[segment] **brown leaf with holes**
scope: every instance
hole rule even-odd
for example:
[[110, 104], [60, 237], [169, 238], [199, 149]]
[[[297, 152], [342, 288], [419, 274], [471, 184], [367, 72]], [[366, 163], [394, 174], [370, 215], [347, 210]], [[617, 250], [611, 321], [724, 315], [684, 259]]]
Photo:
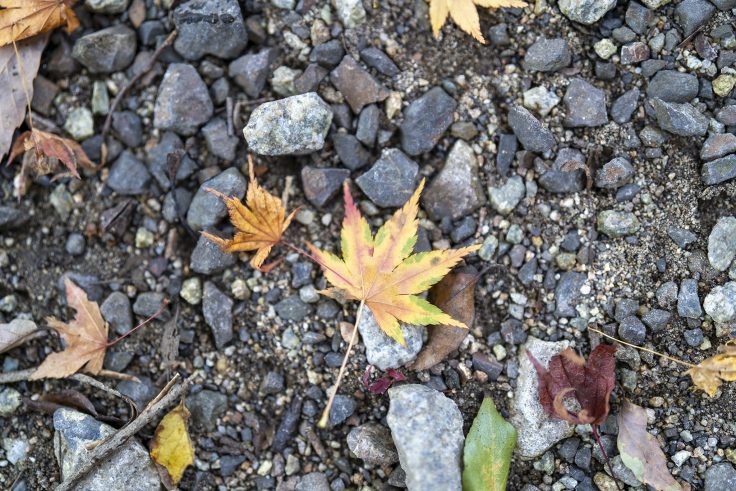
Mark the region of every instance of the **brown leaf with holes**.
[[[469, 266], [446, 276], [429, 291], [429, 301], [451, 316], [471, 328], [475, 315], [474, 294], [478, 276], [476, 269]], [[444, 324], [428, 326], [428, 341], [410, 368], [419, 371], [428, 369], [442, 361], [452, 352], [456, 350], [467, 336], [468, 329]]]
[[72, 8], [76, 0], [0, 0], [0, 46], [7, 45], [51, 30], [61, 26], [66, 25], [67, 32], [71, 32], [78, 28], [80, 24]]
[[736, 345], [730, 344], [719, 347], [719, 354], [708, 358], [704, 360], [698, 365], [687, 370], [686, 374], [690, 375], [693, 382], [697, 388], [706, 392], [710, 397], [714, 397], [723, 382], [731, 382], [736, 381]]
[[67, 277], [65, 283], [67, 304], [77, 312], [74, 318], [70, 323], [65, 323], [53, 318], [46, 318], [49, 325], [59, 333], [63, 339], [66, 347], [63, 351], [50, 354], [29, 378], [35, 380], [43, 378], [61, 378], [69, 376], [83, 368], [87, 373], [98, 374], [102, 368], [105, 352], [108, 345], [108, 325], [103, 319], [97, 303], [89, 301], [85, 292]]
[[[615, 386], [616, 346], [600, 344], [592, 351], [587, 361], [570, 348], [551, 358], [546, 370], [531, 353], [526, 352], [538, 375], [540, 403], [549, 414], [574, 424], [585, 424], [598, 425], [604, 422], [608, 414], [610, 395]], [[579, 409], [568, 409], [566, 403], [577, 402]]]

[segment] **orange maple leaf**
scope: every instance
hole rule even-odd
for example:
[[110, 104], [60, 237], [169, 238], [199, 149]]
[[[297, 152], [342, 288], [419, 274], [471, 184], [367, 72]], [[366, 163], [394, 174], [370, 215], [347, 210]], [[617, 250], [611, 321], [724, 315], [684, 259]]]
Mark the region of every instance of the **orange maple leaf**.
[[85, 292], [67, 277], [65, 283], [67, 304], [77, 312], [74, 318], [70, 323], [65, 323], [55, 318], [50, 317], [46, 319], [49, 325], [59, 333], [67, 346], [63, 351], [50, 354], [30, 377], [31, 380], [46, 378], [61, 378], [69, 376], [83, 368], [87, 373], [98, 374], [102, 368], [106, 349], [109, 345], [107, 337], [108, 333], [108, 325], [103, 319], [98, 305], [94, 302], [89, 301]]
[[226, 204], [231, 222], [238, 230], [232, 239], [224, 239], [207, 232], [200, 232], [206, 237], [219, 245], [224, 252], [256, 251], [250, 262], [251, 266], [255, 269], [263, 270], [262, 266], [273, 246], [280, 242], [285, 231], [291, 222], [297, 210], [286, 216], [286, 211], [280, 199], [270, 194], [257, 183], [254, 172], [253, 161], [249, 155], [249, 171], [250, 181], [248, 187], [245, 205], [238, 199], [208, 188], [207, 191], [221, 198]]
[[714, 398], [723, 381], [730, 382], [736, 381], [736, 345], [731, 344], [727, 344], [719, 347], [719, 353], [704, 360], [699, 364], [690, 368], [686, 372], [691, 378], [696, 387], [706, 392], [710, 397]]
[[65, 24], [67, 32], [71, 32], [78, 28], [80, 24], [72, 8], [76, 0], [0, 0], [0, 46], [10, 44], [56, 28]]
[[326, 278], [333, 288], [320, 292], [333, 298], [357, 300], [369, 307], [381, 329], [400, 344], [406, 345], [399, 322], [418, 325], [442, 324], [461, 327], [468, 327], [418, 295], [427, 290], [441, 279], [469, 253], [478, 249], [479, 245], [447, 250], [413, 253], [417, 238], [418, 222], [417, 217], [419, 196], [424, 185], [423, 180], [410, 200], [387, 221], [373, 237], [368, 223], [361, 215], [353, 200], [346, 182], [344, 186], [345, 214], [341, 235], [342, 260], [330, 252], [320, 250], [308, 243], [316, 261], [321, 265]]

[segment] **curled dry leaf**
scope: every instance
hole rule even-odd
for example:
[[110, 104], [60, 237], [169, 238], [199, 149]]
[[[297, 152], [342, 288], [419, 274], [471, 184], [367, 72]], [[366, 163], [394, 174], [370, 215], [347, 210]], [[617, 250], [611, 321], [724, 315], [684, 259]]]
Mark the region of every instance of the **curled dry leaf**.
[[418, 222], [417, 217], [419, 196], [424, 185], [423, 180], [409, 201], [400, 209], [373, 235], [367, 221], [361, 215], [350, 194], [348, 184], [344, 184], [345, 213], [341, 233], [342, 258], [308, 244], [314, 258], [322, 267], [326, 279], [334, 287], [320, 293], [341, 300], [359, 300], [370, 308], [379, 327], [388, 335], [401, 344], [406, 345], [399, 322], [418, 325], [442, 324], [466, 328], [465, 324], [453, 318], [431, 303], [417, 295], [427, 290], [438, 282], [469, 253], [478, 249], [478, 245], [457, 249], [412, 253], [417, 239]]
[[736, 381], [736, 345], [730, 344], [726, 344], [719, 348], [720, 353], [712, 357], [706, 359], [696, 366], [689, 369], [686, 372], [691, 378], [696, 387], [706, 392], [710, 397], [714, 397], [723, 382], [729, 382]]
[[108, 345], [108, 325], [103, 319], [97, 304], [88, 300], [87, 294], [67, 277], [65, 283], [67, 304], [77, 312], [74, 318], [70, 323], [65, 323], [53, 318], [46, 318], [49, 325], [59, 333], [64, 341], [66, 346], [63, 351], [50, 354], [29, 378], [33, 380], [44, 378], [62, 378], [73, 374], [83, 368], [87, 373], [98, 374], [102, 368], [105, 352]]
[[219, 245], [224, 252], [256, 251], [250, 262], [251, 266], [256, 269], [262, 269], [262, 265], [274, 245], [280, 242], [284, 233], [294, 217], [296, 210], [287, 216], [281, 200], [269, 193], [257, 183], [254, 173], [253, 160], [249, 156], [249, 167], [250, 181], [248, 187], [245, 204], [235, 197], [230, 197], [211, 189], [206, 190], [221, 198], [226, 204], [231, 222], [238, 230], [233, 239], [223, 239], [206, 232], [201, 232], [204, 236]]
[[385, 375], [372, 382], [370, 381], [370, 377], [373, 371], [373, 366], [369, 365], [366, 369], [362, 378], [363, 386], [368, 389], [369, 392], [375, 394], [384, 394], [394, 383], [406, 380], [406, 378], [403, 373], [392, 368], [388, 368]]
[[[472, 326], [475, 314], [474, 295], [475, 286], [478, 280], [477, 270], [469, 266], [458, 272], [450, 273], [432, 288], [429, 293], [429, 300], [449, 315], [468, 326]], [[468, 330], [464, 328], [447, 325], [433, 325], [428, 327], [428, 341], [410, 368], [419, 371], [428, 369], [445, 359], [452, 352], [456, 350], [467, 336]]]
[[617, 444], [623, 464], [631, 470], [637, 479], [659, 491], [679, 491], [683, 488], [672, 476], [667, 467], [667, 458], [661, 449], [658, 440], [646, 431], [647, 417], [645, 410], [625, 399], [617, 418], [619, 430]]
[[486, 43], [481, 32], [479, 15], [476, 7], [493, 8], [516, 7], [522, 8], [527, 6], [526, 2], [519, 0], [430, 0], [430, 9], [429, 13], [434, 35], [437, 37], [441, 28], [447, 20], [448, 15], [452, 18], [455, 23], [465, 32], [469, 34], [481, 43]]
[[[545, 369], [531, 353], [526, 352], [538, 375], [540, 402], [548, 413], [573, 424], [585, 424], [598, 425], [604, 422], [608, 414], [610, 395], [615, 386], [615, 346], [600, 344], [592, 351], [587, 361], [569, 348], [551, 358], [548, 369]], [[574, 399], [581, 408], [576, 412], [568, 409], [565, 404], [566, 399]]]
[[72, 8], [76, 0], [0, 0], [0, 47], [52, 30], [65, 24], [67, 32], [71, 32], [79, 27], [79, 22]]
[[22, 344], [33, 337], [40, 332], [35, 322], [29, 320], [17, 318], [6, 324], [0, 324], [0, 354], [10, 350]]
[[154, 462], [166, 469], [174, 485], [178, 484], [181, 479], [186, 468], [194, 462], [194, 450], [188, 430], [188, 421], [190, 413], [182, 400], [179, 405], [163, 417], [156, 430], [151, 445], [150, 454]]

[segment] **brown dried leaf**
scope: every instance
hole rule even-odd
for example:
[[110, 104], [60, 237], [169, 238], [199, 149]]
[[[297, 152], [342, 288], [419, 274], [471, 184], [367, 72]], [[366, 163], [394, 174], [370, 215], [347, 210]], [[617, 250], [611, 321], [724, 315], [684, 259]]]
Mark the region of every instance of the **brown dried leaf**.
[[[474, 291], [478, 278], [477, 271], [471, 267], [466, 267], [458, 272], [449, 274], [433, 287], [429, 292], [429, 301], [451, 316], [468, 326], [472, 326], [475, 314], [474, 297]], [[428, 326], [428, 341], [410, 368], [418, 371], [428, 369], [445, 359], [449, 354], [457, 349], [468, 334], [468, 329], [454, 326], [441, 324]]]
[[8, 45], [21, 40], [46, 32], [66, 24], [66, 32], [71, 32], [80, 26], [72, 7], [76, 0], [0, 0], [0, 25], [0, 46]]
[[706, 359], [696, 366], [687, 370], [686, 374], [690, 375], [693, 382], [697, 388], [706, 392], [710, 397], [714, 397], [723, 382], [731, 382], [736, 381], [736, 345], [728, 344], [719, 348], [720, 353], [712, 357]]
[[95, 168], [94, 164], [88, 157], [82, 148], [76, 141], [61, 137], [57, 135], [39, 130], [35, 128], [20, 135], [14, 144], [8, 160], [9, 163], [22, 153], [33, 150], [36, 154], [36, 166], [32, 171], [37, 175], [42, 175], [53, 171], [54, 165], [50, 164], [49, 159], [55, 159], [64, 164], [71, 174], [78, 179], [80, 178], [77, 168], [81, 166], [91, 169]]
[[39, 331], [38, 327], [34, 321], [17, 318], [6, 324], [0, 324], [0, 353], [8, 351], [22, 344], [36, 335]]
[[[570, 348], [551, 358], [548, 369], [544, 368], [531, 353], [526, 352], [539, 377], [539, 392], [540, 402], [549, 414], [574, 424], [586, 424], [597, 425], [602, 423], [608, 415], [610, 395], [615, 386], [615, 346], [599, 344], [591, 353], [587, 362]], [[581, 407], [578, 413], [571, 411], [565, 405], [565, 399], [575, 399]]]
[[646, 410], [624, 399], [618, 418], [618, 424], [619, 430], [617, 444], [623, 464], [631, 470], [638, 480], [660, 491], [679, 491], [683, 488], [672, 476], [667, 467], [667, 460], [656, 438], [646, 431], [647, 419]]

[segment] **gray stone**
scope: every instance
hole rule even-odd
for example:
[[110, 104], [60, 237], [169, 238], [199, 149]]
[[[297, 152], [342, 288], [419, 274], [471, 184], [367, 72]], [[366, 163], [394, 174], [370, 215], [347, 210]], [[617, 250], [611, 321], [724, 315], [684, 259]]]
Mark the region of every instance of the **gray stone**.
[[384, 52], [377, 48], [373, 47], [364, 48], [360, 53], [360, 57], [367, 65], [385, 75], [391, 77], [399, 74], [400, 70], [392, 60]]
[[736, 282], [730, 281], [721, 286], [714, 287], [704, 299], [703, 306], [706, 313], [717, 323], [731, 323], [736, 321]]
[[657, 72], [649, 82], [647, 88], [647, 96], [651, 99], [657, 98], [666, 102], [685, 103], [698, 96], [699, 88], [698, 79], [695, 75], [688, 73], [684, 73], [674, 70], [662, 70]]
[[735, 104], [725, 106], [716, 112], [716, 119], [720, 122], [726, 125], [736, 125], [736, 104]]
[[57, 283], [57, 288], [59, 291], [60, 301], [66, 304], [66, 287], [65, 282], [67, 278], [74, 282], [78, 286], [86, 292], [89, 300], [96, 302], [98, 302], [102, 300], [103, 291], [100, 280], [97, 276], [91, 275], [85, 275], [75, 272], [67, 271], [60, 276]]
[[142, 411], [146, 406], [159, 392], [158, 388], [153, 383], [151, 379], [143, 376], [139, 376], [139, 381], [127, 380], [120, 381], [116, 387], [119, 392], [132, 400], [135, 404], [138, 411]]
[[736, 152], [736, 135], [732, 133], [724, 133], [720, 134], [711, 134], [706, 140], [701, 148], [700, 157], [703, 161], [708, 161], [723, 157], [729, 154]]
[[103, 317], [110, 325], [118, 335], [123, 335], [132, 329], [133, 325], [133, 319], [130, 301], [125, 293], [119, 292], [112, 292], [100, 306], [100, 310]]
[[623, 65], [636, 64], [648, 60], [650, 55], [650, 49], [648, 45], [643, 42], [638, 41], [629, 43], [622, 46], [620, 52], [620, 63]]
[[494, 210], [504, 215], [508, 214], [513, 211], [520, 201], [524, 198], [526, 191], [523, 179], [516, 175], [509, 178], [506, 183], [498, 187], [489, 187], [488, 191], [489, 193], [490, 203]]
[[634, 214], [631, 212], [611, 210], [603, 210], [598, 215], [596, 224], [598, 231], [603, 233], [612, 238], [619, 238], [636, 233], [639, 229], [641, 224]]
[[475, 155], [469, 144], [462, 140], [457, 140], [447, 157], [444, 167], [431, 182], [422, 196], [423, 207], [434, 221], [439, 221], [446, 216], [454, 220], [469, 214], [486, 203], [485, 193], [478, 175], [478, 167]]
[[660, 331], [666, 327], [670, 320], [672, 315], [669, 311], [664, 310], [660, 309], [653, 309], [642, 316], [642, 320], [646, 326], [650, 328], [656, 332]]
[[180, 161], [175, 177], [176, 182], [183, 181], [193, 174], [198, 168], [197, 164], [184, 151], [184, 146], [179, 136], [175, 133], [168, 131], [161, 136], [159, 143], [148, 152], [146, 159], [150, 171], [162, 189], [167, 190], [171, 188], [171, 183], [169, 178], [168, 161], [168, 155], [171, 153], [178, 153], [183, 154]]
[[629, 182], [634, 174], [634, 169], [628, 159], [624, 157], [616, 157], [605, 164], [596, 172], [595, 185], [600, 188], [611, 189], [616, 189]]
[[68, 114], [64, 124], [64, 130], [71, 135], [74, 140], [81, 141], [89, 138], [94, 135], [94, 121], [92, 113], [87, 107], [79, 107], [74, 109]]
[[403, 346], [387, 335], [381, 330], [369, 308], [365, 306], [358, 328], [364, 345], [366, 349], [366, 356], [368, 363], [375, 366], [381, 370], [385, 370], [389, 368], [398, 368], [413, 360], [422, 348], [423, 342], [422, 336], [424, 328], [419, 326], [400, 324], [407, 346]]
[[399, 457], [392, 440], [390, 430], [381, 424], [375, 423], [366, 423], [351, 430], [347, 437], [347, 443], [349, 448], [352, 453], [365, 462], [372, 465], [390, 465], [399, 461]]
[[151, 317], [161, 308], [163, 303], [165, 300], [165, 295], [160, 292], [143, 292], [138, 295], [133, 305], [133, 312], [137, 315], [143, 317]]
[[332, 489], [329, 484], [327, 477], [323, 472], [312, 472], [300, 478], [298, 482], [295, 486], [294, 491], [329, 491]]
[[656, 294], [659, 306], [665, 308], [670, 308], [676, 304], [678, 293], [678, 287], [676, 283], [672, 281], [669, 281], [664, 283], [657, 289]]
[[562, 38], [551, 39], [539, 38], [528, 48], [523, 61], [523, 67], [527, 70], [532, 71], [551, 72], [556, 71], [568, 66], [571, 61], [571, 52], [566, 40]]
[[285, 386], [285, 382], [283, 374], [273, 371], [269, 371], [265, 376], [262, 381], [259, 390], [264, 395], [271, 395], [278, 394], [284, 391]]
[[344, 166], [351, 170], [355, 170], [368, 164], [371, 157], [370, 152], [364, 148], [354, 135], [345, 134], [341, 133], [333, 134], [333, 144], [336, 152], [340, 160]]
[[515, 106], [508, 111], [508, 124], [512, 129], [516, 137], [526, 150], [538, 153], [543, 153], [547, 152], [553, 148], [556, 142], [555, 138], [549, 129], [548, 129], [530, 112], [526, 108]]
[[339, 394], [335, 396], [329, 415], [329, 421], [331, 428], [341, 424], [354, 413], [356, 406], [355, 400], [351, 397]]
[[[158, 491], [160, 487], [159, 476], [146, 448], [133, 438], [116, 449], [77, 484], [76, 488], [88, 491], [108, 491], [112, 490], [129, 491]], [[60, 468], [60, 477], [63, 481], [87, 462], [91, 451], [87, 446], [116, 432], [113, 428], [96, 420], [92, 416], [67, 408], [57, 409], [53, 416], [54, 434], [54, 453]]]
[[310, 62], [316, 63], [325, 68], [330, 69], [334, 68], [342, 61], [345, 56], [345, 51], [341, 42], [336, 39], [334, 39], [325, 43], [315, 46], [312, 50], [309, 58]]
[[85, 6], [91, 11], [98, 14], [122, 14], [127, 8], [129, 0], [85, 0]]
[[631, 315], [621, 320], [618, 327], [618, 335], [625, 341], [632, 344], [639, 345], [643, 344], [646, 337], [646, 327], [638, 317]]
[[201, 390], [201, 391], [187, 397], [185, 403], [191, 414], [193, 423], [198, 426], [210, 431], [214, 431], [217, 426], [217, 420], [228, 408], [227, 396], [221, 393], [210, 390]]
[[233, 316], [232, 312], [233, 300], [218, 289], [214, 283], [207, 281], [204, 285], [202, 305], [202, 310], [205, 321], [211, 328], [216, 348], [219, 350], [223, 349], [225, 345], [231, 341], [233, 337]]
[[[184, 188], [176, 188], [175, 190], [171, 191], [166, 194], [162, 208], [162, 215], [167, 222], [174, 223], [178, 221], [180, 216], [186, 217], [186, 213], [191, 203], [193, 196], [191, 192]], [[174, 193], [176, 193], [176, 201], [174, 198]]]
[[575, 78], [570, 81], [563, 100], [566, 110], [566, 116], [563, 124], [568, 127], [594, 127], [603, 125], [608, 122], [608, 118], [606, 110], [606, 98], [605, 91], [597, 88], [583, 79]]
[[675, 18], [680, 26], [682, 27], [684, 36], [688, 36], [694, 32], [698, 27], [708, 21], [714, 13], [716, 9], [711, 3], [706, 0], [684, 0], [679, 3], [675, 9]]
[[343, 181], [350, 176], [350, 171], [346, 169], [313, 167], [309, 166], [302, 167], [301, 175], [304, 193], [306, 198], [313, 204], [318, 207], [324, 206], [341, 189]]
[[190, 265], [193, 271], [202, 274], [211, 274], [220, 272], [234, 265], [236, 260], [236, 256], [222, 251], [219, 246], [204, 236], [200, 236], [190, 258]]
[[330, 80], [335, 87], [341, 92], [355, 114], [359, 114], [364, 106], [385, 100], [388, 96], [390, 92], [376, 79], [371, 74], [361, 67], [355, 59], [350, 55], [346, 55], [342, 60], [340, 64], [330, 73]]
[[195, 68], [188, 64], [178, 63], [172, 63], [168, 67], [160, 84], [154, 108], [154, 127], [164, 130], [170, 130], [185, 136], [193, 135], [205, 123], [212, 117], [214, 110], [213, 104], [207, 87], [197, 72]]
[[634, 87], [617, 98], [612, 105], [611, 110], [611, 116], [614, 121], [619, 124], [623, 124], [630, 121], [633, 112], [637, 109], [640, 92], [638, 88]]
[[455, 100], [451, 97], [440, 87], [434, 87], [419, 98], [413, 101], [403, 112], [404, 120], [400, 127], [402, 148], [409, 156], [416, 156], [431, 150], [453, 122], [453, 114], [457, 106]]
[[497, 146], [496, 165], [497, 170], [501, 176], [506, 177], [513, 161], [518, 147], [518, 142], [516, 136], [513, 134], [507, 134], [501, 133], [499, 136], [499, 141]]
[[655, 24], [655, 15], [653, 11], [632, 0], [628, 6], [625, 15], [625, 22], [632, 30], [638, 34], [644, 34], [649, 26]]
[[347, 29], [352, 29], [363, 23], [366, 19], [366, 12], [360, 0], [335, 0], [334, 4], [338, 17], [343, 25]]
[[5, 417], [9, 417], [22, 405], [22, 396], [18, 391], [12, 388], [0, 386], [0, 416]]
[[332, 109], [316, 93], [310, 92], [262, 104], [254, 110], [243, 132], [250, 150], [260, 155], [301, 155], [322, 149], [332, 118]]
[[137, 114], [131, 111], [119, 111], [112, 114], [112, 126], [115, 136], [126, 145], [130, 147], [137, 147], [141, 145], [143, 141], [143, 131], [141, 119]]
[[123, 195], [139, 195], [145, 193], [151, 180], [151, 176], [146, 166], [130, 152], [126, 150], [118, 158], [114, 163], [110, 169], [107, 182], [107, 186], [117, 193]]
[[208, 54], [221, 58], [228, 59], [234, 58], [240, 54], [248, 42], [248, 33], [245, 26], [238, 0], [192, 0], [178, 6], [173, 13], [173, 20], [178, 33], [174, 43], [174, 49], [184, 58], [190, 60], [197, 60]]
[[727, 217], [721, 217], [711, 231], [708, 241], [708, 258], [712, 267], [718, 271], [725, 271], [733, 261], [736, 256], [736, 217], [729, 216]]
[[693, 279], [683, 279], [680, 285], [677, 302], [677, 306], [678, 314], [682, 317], [697, 319], [702, 315], [702, 310], [698, 296], [697, 285], [697, 280]]
[[383, 149], [381, 156], [369, 170], [356, 179], [356, 183], [372, 202], [381, 207], [398, 207], [403, 205], [411, 196], [414, 192], [418, 173], [418, 165], [400, 150], [395, 148]]
[[673, 226], [667, 226], [667, 233], [671, 240], [677, 244], [680, 248], [684, 249], [693, 242], [697, 240], [697, 235], [690, 231], [679, 227]]
[[278, 302], [275, 306], [276, 313], [281, 319], [292, 321], [301, 321], [312, 312], [312, 308], [301, 300], [298, 294], [294, 294]]
[[79, 233], [73, 233], [69, 235], [65, 244], [65, 251], [69, 254], [73, 256], [79, 256], [83, 254], [85, 250], [86, 245], [86, 241], [83, 235]]
[[701, 170], [701, 177], [705, 185], [715, 185], [727, 181], [736, 177], [736, 154], [732, 154], [725, 157], [714, 160], [704, 164]]
[[227, 124], [224, 119], [218, 117], [213, 119], [202, 128], [201, 132], [205, 139], [208, 150], [213, 155], [227, 161], [231, 161], [235, 159], [236, 155], [236, 150], [240, 139], [237, 135], [228, 136]]
[[209, 229], [215, 225], [227, 215], [227, 207], [221, 198], [207, 191], [207, 189], [212, 189], [228, 196], [242, 199], [246, 191], [247, 181], [236, 167], [230, 167], [216, 176], [201, 185], [191, 202], [187, 215], [187, 221], [192, 229], [196, 231]]
[[231, 62], [228, 68], [228, 74], [245, 92], [251, 98], [256, 98], [260, 95], [271, 72], [271, 65], [275, 59], [278, 52], [276, 48], [266, 48], [255, 54], [247, 54]]
[[387, 421], [397, 448], [401, 466], [406, 474], [406, 486], [411, 491], [458, 491], [462, 490], [461, 475], [462, 471], [461, 464], [464, 440], [462, 415], [454, 402], [439, 392], [423, 385], [408, 384], [389, 389], [390, 405], [387, 417]]
[[562, 274], [555, 288], [555, 297], [556, 305], [554, 313], [556, 317], [573, 317], [577, 316], [577, 312], [576, 307], [582, 294], [581, 289], [586, 281], [586, 275], [583, 273], [570, 271]]
[[723, 463], [714, 464], [709, 467], [705, 474], [704, 491], [720, 491], [732, 489], [736, 489], [736, 470], [729, 462], [721, 462]]
[[356, 138], [368, 147], [373, 147], [375, 143], [380, 123], [381, 111], [376, 104], [372, 104], [365, 107], [360, 113], [360, 114], [356, 131]]
[[24, 211], [8, 206], [0, 206], [0, 231], [15, 229], [22, 226], [28, 222], [29, 218], [28, 214]]
[[656, 115], [659, 126], [664, 130], [677, 135], [684, 136], [701, 136], [706, 134], [709, 124], [708, 118], [702, 114], [694, 107], [688, 103], [671, 103], [655, 98], [650, 101]]
[[610, 10], [616, 6], [616, 0], [558, 0], [558, 6], [561, 12], [568, 18], [573, 21], [588, 25], [595, 23], [599, 20]]
[[72, 54], [73, 58], [81, 63], [92, 73], [111, 73], [125, 69], [132, 63], [136, 53], [137, 45], [137, 39], [135, 31], [124, 25], [120, 24], [115, 26], [106, 28], [84, 36], [80, 38], [75, 42]]
[[546, 367], [553, 356], [558, 354], [570, 345], [567, 341], [554, 342], [546, 342], [530, 336], [519, 352], [518, 360], [519, 374], [511, 410], [511, 422], [517, 429], [517, 446], [516, 451], [521, 458], [526, 459], [537, 458], [543, 454], [557, 442], [573, 435], [574, 426], [563, 420], [549, 417], [539, 401], [537, 373], [528, 357], [527, 352], [531, 353], [539, 362], [542, 366]]
[[328, 75], [328, 70], [316, 64], [313, 63], [308, 65], [302, 74], [294, 80], [294, 86], [295, 94], [300, 94], [317, 91], [322, 80]]

